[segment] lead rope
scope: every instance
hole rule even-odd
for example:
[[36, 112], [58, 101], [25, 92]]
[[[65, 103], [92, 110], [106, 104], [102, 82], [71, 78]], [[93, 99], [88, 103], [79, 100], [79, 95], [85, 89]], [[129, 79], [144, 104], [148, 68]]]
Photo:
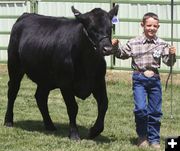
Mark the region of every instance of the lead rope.
[[[173, 87], [173, 80], [172, 82], [173, 78], [173, 73], [172, 75], [173, 68], [172, 63], [173, 65], [173, 55], [171, 55], [171, 64], [170, 68], [171, 76], [171, 118], [173, 118], [172, 110], [173, 96], [173, 92], [172, 87], [173, 89], [172, 85]], [[174, 6], [173, 8], [174, 2], [174, 0], [171, 0], [171, 47], [173, 44], [173, 14], [174, 8], [173, 10]]]
[[[171, 64], [169, 74], [167, 79], [166, 82], [165, 91], [167, 88], [169, 79], [171, 76], [171, 89], [170, 94], [171, 92], [170, 96], [171, 104], [171, 116], [169, 117], [173, 118], [172, 110], [173, 96], [173, 92], [172, 87], [173, 89], [172, 85], [173, 87], [173, 75], [172, 70], [173, 72], [173, 65], [172, 67], [173, 63], [173, 55], [170, 56], [171, 62]], [[174, 6], [174, 0], [171, 0], [171, 47], [173, 44], [173, 9], [174, 11], [173, 7], [174, 9], [173, 4]]]
[[[86, 29], [84, 27], [83, 30], [85, 34], [93, 46], [93, 47], [96, 51], [97, 48], [97, 45], [90, 37]], [[107, 35], [103, 35], [98, 41], [99, 44], [103, 39], [108, 38], [110, 37]]]
[[94, 41], [89, 37], [88, 33], [84, 27], [83, 30], [85, 34], [93, 46], [94, 50], [98, 49], [97, 48], [97, 47]]

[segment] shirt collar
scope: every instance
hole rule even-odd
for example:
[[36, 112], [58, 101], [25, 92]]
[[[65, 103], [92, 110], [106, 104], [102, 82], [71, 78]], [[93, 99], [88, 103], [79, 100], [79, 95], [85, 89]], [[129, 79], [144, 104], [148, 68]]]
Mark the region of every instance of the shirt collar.
[[143, 44], [148, 43], [152, 43], [156, 44], [157, 42], [158, 37], [156, 36], [152, 39], [148, 39], [143, 33], [142, 38], [142, 40]]

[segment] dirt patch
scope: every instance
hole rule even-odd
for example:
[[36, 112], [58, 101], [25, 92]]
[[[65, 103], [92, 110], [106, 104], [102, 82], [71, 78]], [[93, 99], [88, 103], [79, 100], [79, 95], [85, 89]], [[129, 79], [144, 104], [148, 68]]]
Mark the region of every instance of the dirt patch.
[[132, 72], [130, 71], [114, 70], [107, 70], [106, 76], [106, 80], [109, 81], [114, 82], [121, 81], [127, 83], [131, 83], [131, 78]]
[[7, 65], [5, 64], [0, 64], [0, 74], [7, 74], [8, 73], [7, 69]]

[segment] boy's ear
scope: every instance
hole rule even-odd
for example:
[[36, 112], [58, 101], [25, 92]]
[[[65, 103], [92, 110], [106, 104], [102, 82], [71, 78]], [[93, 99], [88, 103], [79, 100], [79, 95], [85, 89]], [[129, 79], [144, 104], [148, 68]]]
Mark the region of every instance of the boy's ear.
[[144, 27], [144, 23], [142, 21], [141, 23], [141, 27]]

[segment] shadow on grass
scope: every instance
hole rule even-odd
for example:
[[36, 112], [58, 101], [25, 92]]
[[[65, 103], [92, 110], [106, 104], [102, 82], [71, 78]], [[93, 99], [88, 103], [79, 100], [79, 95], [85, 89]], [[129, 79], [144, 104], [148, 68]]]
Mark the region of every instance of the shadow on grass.
[[[59, 137], [68, 137], [69, 131], [69, 125], [64, 123], [63, 124], [55, 123], [54, 124], [57, 129], [56, 131], [49, 131], [45, 130], [44, 126], [42, 121], [26, 120], [24, 121], [17, 121], [14, 123], [14, 127], [22, 129], [28, 131], [33, 132], [37, 132], [44, 133], [46, 135], [53, 135]], [[97, 143], [108, 143], [112, 142], [116, 140], [115, 138], [109, 138], [105, 136], [100, 135], [94, 139], [92, 140], [95, 141]], [[88, 140], [88, 139], [87, 135], [89, 131], [90, 130], [85, 127], [81, 126], [78, 125], [79, 135], [80, 133], [81, 140]]]
[[138, 141], [136, 137], [131, 137], [130, 140], [131, 144], [137, 146], [137, 141]]

